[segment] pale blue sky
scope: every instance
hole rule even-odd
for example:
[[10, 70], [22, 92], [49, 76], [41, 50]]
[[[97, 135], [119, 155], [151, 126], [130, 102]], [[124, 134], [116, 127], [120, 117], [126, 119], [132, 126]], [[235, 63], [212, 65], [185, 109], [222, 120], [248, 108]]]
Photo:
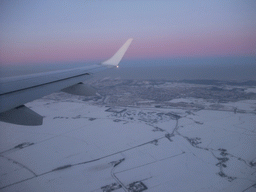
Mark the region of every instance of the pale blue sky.
[[[60, 58], [71, 60], [79, 60], [83, 59], [81, 49], [89, 53], [84, 55], [84, 59], [94, 59], [106, 57], [129, 37], [133, 37], [134, 41], [130, 51], [127, 57], [145, 58], [149, 56], [160, 57], [172, 57], [185, 55], [196, 56], [217, 55], [222, 53], [229, 55], [237, 55], [255, 54], [256, 46], [256, 3], [254, 0], [240, 1], [236, 0], [210, 1], [206, 0], [196, 1], [183, 0], [179, 1], [119, 1], [115, 0], [87, 1], [26, 1], [1, 0], [0, 4], [1, 42], [1, 56], [4, 63], [29, 61], [27, 62], [42, 61], [61, 60]], [[94, 55], [95, 50], [99, 50], [102, 54], [101, 56], [97, 51]], [[109, 47], [104, 50], [104, 46]], [[57, 52], [55, 56], [53, 52]], [[192, 52], [188, 50], [195, 50]]]

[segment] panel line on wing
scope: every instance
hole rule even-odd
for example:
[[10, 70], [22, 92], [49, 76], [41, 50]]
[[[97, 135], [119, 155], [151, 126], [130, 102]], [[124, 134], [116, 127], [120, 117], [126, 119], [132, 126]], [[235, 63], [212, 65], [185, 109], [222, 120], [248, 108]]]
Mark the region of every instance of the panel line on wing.
[[0, 94], [0, 96], [6, 95], [17, 92], [27, 90], [38, 87], [46, 85], [51, 84], [65, 80], [66, 80], [70, 79], [75, 78], [86, 75], [91, 75], [88, 73], [84, 73], [79, 75], [78, 75], [62, 79], [60, 79], [58, 80], [45, 83], [36, 85], [34, 86], [25, 88], [12, 91]]

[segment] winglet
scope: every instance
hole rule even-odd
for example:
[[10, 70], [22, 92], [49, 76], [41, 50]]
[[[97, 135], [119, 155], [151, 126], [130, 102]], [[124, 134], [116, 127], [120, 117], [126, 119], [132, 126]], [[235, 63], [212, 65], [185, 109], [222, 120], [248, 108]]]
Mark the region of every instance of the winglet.
[[116, 66], [117, 68], [119, 63], [120, 62], [124, 55], [131, 43], [133, 39], [134, 38], [129, 38], [131, 39], [128, 39], [118, 51], [109, 59], [101, 63], [103, 65], [112, 67]]

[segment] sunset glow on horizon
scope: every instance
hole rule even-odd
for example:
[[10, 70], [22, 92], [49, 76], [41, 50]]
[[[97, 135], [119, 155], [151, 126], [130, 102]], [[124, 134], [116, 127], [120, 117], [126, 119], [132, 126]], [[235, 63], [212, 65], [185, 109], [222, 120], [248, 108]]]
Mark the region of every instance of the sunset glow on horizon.
[[72, 3], [65, 1], [54, 2], [50, 1], [37, 2], [33, 1], [1, 1], [1, 15], [0, 19], [2, 29], [0, 33], [1, 43], [0, 47], [1, 57], [1, 65], [7, 65], [13, 63], [30, 63], [103, 60], [111, 57], [128, 38], [132, 37], [134, 40], [124, 59], [191, 57], [236, 56], [256, 56], [256, 14], [255, 10], [256, 5], [255, 1], [225, 1], [221, 2], [203, 1], [185, 1], [169, 1], [84, 1], [76, 1]]

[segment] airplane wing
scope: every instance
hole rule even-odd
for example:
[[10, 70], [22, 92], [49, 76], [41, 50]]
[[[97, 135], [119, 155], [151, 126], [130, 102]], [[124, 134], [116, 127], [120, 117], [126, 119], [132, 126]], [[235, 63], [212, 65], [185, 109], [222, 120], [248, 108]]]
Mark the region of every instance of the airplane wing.
[[118, 67], [118, 65], [131, 43], [133, 39], [129, 38], [123, 45], [111, 58], [105, 61], [100, 64], [95, 65], [87, 66], [80, 68], [48, 72], [16, 77], [4, 78], [0, 79], [0, 121], [23, 125], [41, 125], [42, 123], [43, 117], [33, 111], [25, 106], [23, 105], [26, 103], [42, 97], [57, 91], [64, 91], [72, 94], [83, 95], [91, 95], [93, 91], [82, 83], [90, 77], [94, 73], [102, 70], [108, 67]]

